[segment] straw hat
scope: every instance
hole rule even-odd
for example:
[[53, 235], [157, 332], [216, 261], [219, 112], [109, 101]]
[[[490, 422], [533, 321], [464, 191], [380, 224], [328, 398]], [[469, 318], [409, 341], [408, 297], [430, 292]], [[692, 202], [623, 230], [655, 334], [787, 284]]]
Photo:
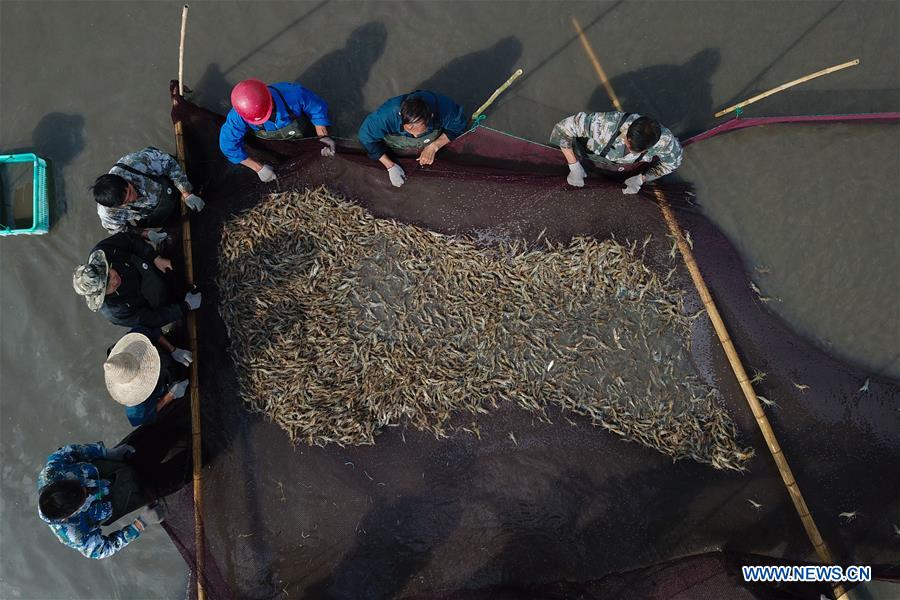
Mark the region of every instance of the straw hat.
[[84, 296], [89, 309], [94, 312], [98, 311], [104, 302], [105, 298], [109, 267], [103, 250], [95, 250], [89, 257], [87, 264], [78, 266], [73, 273], [73, 286], [77, 294]]
[[126, 406], [135, 406], [147, 399], [156, 387], [161, 368], [160, 357], [158, 351], [147, 336], [139, 333], [129, 333], [122, 337], [112, 349], [104, 365], [104, 375], [107, 388], [112, 398], [119, 403]]

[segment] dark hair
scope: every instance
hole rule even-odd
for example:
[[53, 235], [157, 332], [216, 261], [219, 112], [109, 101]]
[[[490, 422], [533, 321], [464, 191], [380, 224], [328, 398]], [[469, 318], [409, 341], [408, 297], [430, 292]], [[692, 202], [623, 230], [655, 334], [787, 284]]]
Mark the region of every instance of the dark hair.
[[70, 516], [84, 503], [86, 492], [79, 481], [70, 479], [64, 479], [53, 482], [40, 490], [39, 505], [41, 513], [49, 519], [62, 519]]
[[403, 125], [412, 124], [421, 121], [429, 119], [432, 113], [430, 106], [420, 97], [411, 97], [407, 96], [402, 102], [400, 108], [400, 112], [401, 120]]
[[657, 120], [647, 117], [639, 117], [632, 122], [627, 131], [626, 138], [634, 151], [638, 152], [642, 152], [650, 148], [659, 140], [661, 133], [661, 126]]
[[98, 177], [95, 181], [94, 185], [90, 188], [93, 192], [95, 201], [99, 204], [108, 207], [113, 207], [120, 206], [124, 201], [127, 194], [128, 184], [127, 180], [120, 176], [112, 174], [105, 174]]

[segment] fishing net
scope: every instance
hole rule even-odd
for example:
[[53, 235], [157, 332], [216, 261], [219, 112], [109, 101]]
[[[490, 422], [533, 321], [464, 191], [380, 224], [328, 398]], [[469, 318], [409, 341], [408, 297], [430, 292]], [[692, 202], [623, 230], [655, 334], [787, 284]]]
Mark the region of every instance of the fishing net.
[[[338, 156], [325, 160], [317, 142], [250, 142], [252, 154], [278, 167], [278, 183], [264, 186], [246, 168], [227, 164], [216, 147], [222, 117], [175, 96], [173, 117], [182, 123], [189, 177], [208, 205], [192, 220], [195, 272], [209, 308], [198, 312], [200, 382], [206, 467], [203, 472], [205, 563], [201, 577], [210, 598], [451, 598], [608, 597], [638, 591], [669, 590], [662, 597], [738, 597], [748, 587], [733, 574], [748, 553], [798, 562], [816, 559], [705, 314], [684, 322], [703, 308], [683, 266], [672, 263], [667, 228], [650, 197], [623, 197], [620, 184], [592, 175], [583, 190], [568, 189], [558, 151], [479, 126], [448, 145], [429, 169], [400, 158], [409, 178], [401, 189], [391, 187], [384, 172], [350, 142], [340, 140]], [[900, 480], [884, 474], [900, 471], [897, 382], [839, 362], [798, 337], [754, 296], [735, 247], [701, 214], [678, 210], [678, 220], [694, 242], [694, 253], [745, 366], [768, 373], [754, 387], [779, 405], [766, 410], [823, 536], [842, 564], [872, 564], [876, 575], [896, 574], [900, 559], [892, 523], [900, 523]], [[583, 307], [613, 318], [589, 319], [597, 339], [616, 351], [594, 355], [627, 384], [617, 397], [609, 374], [602, 384], [583, 382], [595, 401], [653, 411], [662, 396], [630, 385], [641, 377], [629, 360], [648, 370], [658, 364], [639, 339], [659, 328], [651, 319], [639, 330], [640, 315], [656, 296], [681, 309], [650, 346], [674, 362], [680, 351], [700, 383], [673, 400], [678, 425], [679, 403], [717, 389], [716, 405], [732, 421], [738, 446], [758, 449], [741, 473], [663, 454], [602, 427], [612, 415], [600, 408], [596, 419], [550, 399], [581, 365], [571, 363], [571, 339], [535, 338], [559, 354], [545, 354], [532, 342], [505, 352], [494, 311], [477, 328], [497, 323], [497, 334], [476, 337], [447, 318], [476, 299], [502, 312], [520, 290], [482, 292], [480, 269], [464, 281], [455, 281], [449, 271], [421, 276], [425, 254], [399, 261], [388, 252], [397, 242], [386, 231], [426, 241], [435, 265], [465, 260], [575, 261], [588, 247], [635, 268], [625, 279], [622, 296], [605, 292]], [[330, 365], [328, 351], [341, 361], [352, 343], [334, 344], [329, 334], [393, 355], [361, 337], [364, 332], [402, 348], [388, 333], [399, 332], [419, 354], [430, 346], [411, 341], [424, 316], [435, 320], [433, 341], [452, 351], [455, 343], [486, 343], [479, 360], [506, 360], [517, 370], [513, 385], [543, 403], [537, 412], [477, 377], [481, 364], [462, 361], [457, 371], [476, 374], [469, 383], [448, 377], [446, 386], [481, 386], [482, 394], [443, 398], [458, 405], [442, 420], [442, 409], [371, 429], [375, 444], [308, 444], [308, 432], [295, 429], [295, 442], [268, 414], [279, 403], [302, 405], [296, 398], [326, 398], [327, 377], [369, 384], [368, 393], [350, 397], [351, 405], [377, 397], [382, 384], [401, 390], [383, 406], [403, 406], [418, 390], [396, 385], [415, 371], [393, 373], [370, 361], [370, 374]], [[243, 382], [245, 357], [312, 374], [302, 379], [318, 393], [294, 385], [283, 399], [271, 389], [251, 393]], [[167, 531], [190, 565], [194, 566], [192, 493], [187, 488], [171, 499]], [[383, 243], [361, 251], [348, 233], [324, 231], [310, 212], [317, 198], [324, 210], [348, 210], [341, 223], [380, 228]], [[449, 290], [472, 290], [458, 302], [441, 296], [433, 310], [409, 310], [405, 304], [443, 282]], [[720, 549], [733, 557], [729, 569], [686, 568], [677, 559]], [[275, 286], [266, 277], [279, 278], [297, 291], [317, 280], [316, 302], [297, 309], [302, 293], [274, 300]], [[229, 323], [228, 306], [252, 316], [244, 334]], [[235, 228], [258, 212], [278, 217], [260, 224], [261, 232]], [[579, 316], [567, 304], [566, 278], [559, 278], [557, 313]], [[531, 336], [563, 318], [546, 316], [519, 329]], [[340, 305], [329, 304], [343, 277], [356, 282]], [[246, 262], [244, 281], [222, 288], [232, 269], [240, 271], [239, 253]], [[252, 281], [264, 310], [238, 290]], [[647, 277], [639, 263], [658, 278], [637, 302]], [[407, 354], [406, 368], [419, 369], [428, 361]], [[300, 265], [312, 251], [303, 241], [317, 240], [316, 259]], [[455, 366], [456, 355], [448, 351], [435, 365]], [[837, 515], [851, 509], [862, 515], [850, 524]], [[276, 373], [267, 383], [294, 380], [291, 373]], [[404, 277], [418, 286], [403, 297]], [[613, 327], [627, 351], [617, 350]], [[812, 386], [800, 395], [793, 382]], [[471, 414], [469, 403], [489, 412]], [[779, 597], [772, 589], [757, 598]], [[631, 318], [625, 334], [618, 324]], [[265, 410], [247, 411], [250, 402]]]
[[450, 417], [462, 411], [474, 416], [508, 400], [546, 420], [548, 404], [568, 413], [587, 416], [596, 425], [676, 458], [690, 457], [718, 468], [740, 468], [754, 453], [735, 444], [735, 425], [717, 399], [715, 390], [701, 381], [688, 358], [690, 317], [683, 312], [683, 292], [670, 281], [677, 267], [673, 255], [667, 278], [649, 270], [640, 255], [647, 246], [581, 237], [561, 245], [542, 240], [530, 247], [516, 241], [480, 247], [471, 239], [447, 236], [393, 221], [376, 219], [359, 206], [320, 189], [274, 195], [225, 224], [221, 245], [218, 282], [221, 314], [226, 325], [243, 399], [280, 425], [292, 439], [312, 444], [371, 444], [383, 426], [409, 425], [442, 437], [459, 428], [479, 436], [477, 423], [452, 425]]

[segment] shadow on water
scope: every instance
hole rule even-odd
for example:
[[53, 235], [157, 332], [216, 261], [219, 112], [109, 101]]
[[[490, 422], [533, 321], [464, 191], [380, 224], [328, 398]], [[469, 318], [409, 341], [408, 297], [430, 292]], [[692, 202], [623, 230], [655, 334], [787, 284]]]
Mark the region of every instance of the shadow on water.
[[66, 192], [64, 171], [85, 148], [84, 131], [84, 119], [82, 115], [53, 112], [46, 115], [39, 121], [32, 133], [32, 143], [30, 147], [19, 148], [9, 151], [10, 154], [25, 153], [33, 153], [46, 160], [48, 169], [47, 188], [51, 228], [67, 213], [68, 200]]
[[522, 54], [522, 44], [519, 39], [513, 36], [507, 36], [488, 48], [455, 58], [425, 81], [419, 84], [415, 89], [429, 90], [446, 94], [459, 104], [470, 114], [484, 102], [496, 88], [500, 86], [514, 71]]
[[[366, 114], [363, 91], [373, 66], [383, 54], [387, 41], [387, 28], [381, 22], [371, 22], [357, 28], [349, 35], [343, 48], [330, 52], [312, 64], [293, 81], [313, 91], [328, 103], [333, 124], [331, 129], [343, 137], [353, 137]], [[208, 64], [202, 76], [192, 87], [190, 101], [225, 115], [231, 108], [230, 95], [233, 86], [239, 82], [228, 77], [229, 69], [223, 70], [218, 62]]]
[[[517, 83], [520, 88], [524, 82], [547, 66], [570, 46], [579, 41], [580, 36], [576, 33], [569, 38], [535, 65], [529, 67]], [[587, 34], [591, 29], [599, 24], [610, 14], [623, 4], [624, 0], [617, 0], [619, 1], [605, 7], [605, 10], [591, 20], [582, 24], [582, 31]]]
[[190, 97], [191, 101], [219, 113], [226, 114], [231, 109], [230, 94], [233, 87], [237, 82], [230, 80], [222, 70], [218, 62], [208, 64], [202, 76], [191, 88], [191, 94], [184, 94]]
[[300, 16], [290, 22], [277, 32], [251, 50], [235, 62], [224, 71], [225, 76], [239, 65], [243, 63], [274, 41], [304, 21], [320, 9], [327, 5], [330, 0], [324, 0]]
[[[618, 96], [624, 110], [656, 118], [677, 136], [682, 139], [711, 127], [715, 110], [712, 99], [711, 78], [720, 64], [720, 53], [718, 49], [707, 48], [697, 53], [682, 65], [657, 65], [630, 72], [611, 79], [610, 84]], [[603, 86], [598, 85], [584, 110], [595, 111], [615, 110]]]
[[383, 23], [374, 21], [365, 24], [352, 31], [348, 37], [343, 48], [330, 52], [308, 67], [295, 81], [313, 91], [328, 103], [335, 132], [343, 137], [353, 137], [366, 114], [363, 90], [370, 76], [371, 69], [383, 54], [387, 41], [387, 28]]

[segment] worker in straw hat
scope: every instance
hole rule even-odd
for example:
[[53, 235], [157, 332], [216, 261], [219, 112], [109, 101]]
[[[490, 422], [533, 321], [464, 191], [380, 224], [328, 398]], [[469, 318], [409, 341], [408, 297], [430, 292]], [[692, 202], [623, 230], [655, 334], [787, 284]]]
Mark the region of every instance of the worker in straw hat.
[[106, 386], [111, 397], [117, 402], [125, 406], [126, 416], [133, 427], [154, 422], [162, 410], [174, 401], [184, 396], [188, 385], [185, 369], [192, 361], [192, 352], [175, 347], [157, 328], [136, 327], [121, 338], [110, 350], [103, 366]]
[[568, 164], [570, 172], [567, 178], [569, 185], [582, 188], [586, 174], [579, 158], [586, 158], [603, 172], [625, 177], [623, 194], [636, 194], [643, 183], [655, 180], [674, 171], [682, 163], [682, 148], [676, 137], [654, 119], [634, 113], [613, 111], [591, 113], [581, 112], [566, 118], [555, 125], [550, 135], [550, 144], [559, 147]]
[[468, 121], [462, 107], [446, 96], [429, 91], [420, 90], [387, 100], [364, 120], [358, 132], [359, 139], [371, 159], [379, 161], [387, 170], [391, 183], [396, 187], [402, 186], [406, 178], [405, 170], [391, 159], [387, 149], [419, 151], [417, 160], [421, 166], [432, 164], [438, 151], [467, 130]]
[[[190, 412], [185, 405], [175, 404], [154, 423], [138, 427], [111, 450], [101, 442], [66, 445], [49, 456], [38, 478], [39, 514], [62, 543], [77, 550], [86, 557], [100, 559], [113, 555], [142, 535], [146, 528], [163, 520], [166, 514], [163, 498], [181, 488], [190, 480], [192, 472], [192, 458], [190, 450]], [[104, 534], [102, 528], [139, 509], [137, 517], [120, 529]]]
[[92, 250], [86, 263], [77, 267], [73, 274], [73, 286], [77, 294], [83, 296], [90, 310], [101, 313], [114, 324], [129, 327], [139, 326], [158, 327], [178, 321], [189, 311], [199, 308], [202, 299], [200, 292], [188, 292], [180, 302], [173, 302], [171, 290], [161, 274], [172, 270], [171, 261], [158, 255], [155, 250], [138, 235], [122, 232], [102, 240]]
[[249, 157], [244, 146], [244, 139], [249, 134], [264, 140], [290, 141], [310, 137], [307, 132], [311, 123], [319, 140], [324, 146], [321, 151], [322, 156], [334, 156], [336, 144], [327, 131], [331, 123], [326, 102], [302, 85], [285, 82], [268, 85], [257, 79], [248, 79], [236, 84], [231, 93], [232, 108], [220, 130], [219, 146], [221, 151], [230, 162], [243, 165], [255, 171], [262, 182], [275, 181], [276, 176], [272, 167]]
[[102, 226], [112, 234], [124, 231], [140, 234], [154, 245], [166, 238], [167, 234], [159, 229], [171, 219], [180, 201], [194, 211], [200, 211], [205, 205], [204, 201], [192, 192], [192, 186], [177, 160], [170, 155], [151, 146], [121, 157], [107, 174], [99, 176], [91, 187]]

